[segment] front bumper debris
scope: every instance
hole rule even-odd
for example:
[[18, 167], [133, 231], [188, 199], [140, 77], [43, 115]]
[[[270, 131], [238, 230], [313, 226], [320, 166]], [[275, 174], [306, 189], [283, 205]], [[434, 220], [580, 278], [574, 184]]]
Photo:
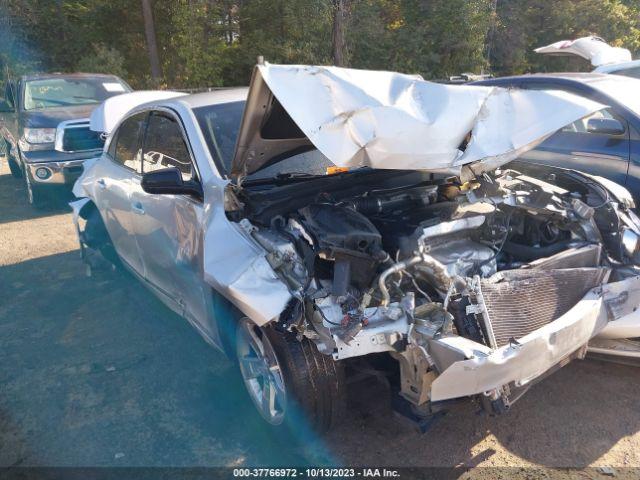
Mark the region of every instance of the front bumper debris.
[[[502, 392], [527, 386], [543, 374], [581, 350], [610, 323], [633, 321], [640, 325], [640, 316], [633, 314], [634, 309], [640, 306], [640, 277], [632, 277], [624, 280], [591, 289], [574, 307], [554, 321], [509, 344], [490, 352], [483, 349], [467, 349], [464, 353], [465, 359], [455, 362], [443, 371], [431, 384], [430, 399], [433, 402], [467, 396], [482, 394], [489, 396], [499, 396]], [[449, 348], [456, 349], [455, 342], [450, 342]], [[438, 341], [447, 343], [447, 336]]]

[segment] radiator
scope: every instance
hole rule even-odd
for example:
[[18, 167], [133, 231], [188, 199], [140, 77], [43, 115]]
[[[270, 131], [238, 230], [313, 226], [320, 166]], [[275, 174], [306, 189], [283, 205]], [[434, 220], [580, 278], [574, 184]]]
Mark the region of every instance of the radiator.
[[536, 330], [558, 318], [572, 308], [591, 289], [606, 281], [610, 272], [609, 268], [598, 268], [573, 268], [549, 270], [527, 269], [502, 271], [489, 278], [480, 280], [478, 292], [479, 303], [484, 303], [485, 312], [482, 317], [489, 341], [495, 349], [510, 343], [511, 339], [518, 339]]

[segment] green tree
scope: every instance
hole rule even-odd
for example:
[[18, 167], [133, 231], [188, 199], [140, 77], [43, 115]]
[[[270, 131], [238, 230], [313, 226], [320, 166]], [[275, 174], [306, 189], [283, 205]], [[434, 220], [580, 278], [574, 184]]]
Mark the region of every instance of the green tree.
[[420, 73], [429, 78], [444, 78], [467, 71], [480, 71], [487, 65], [484, 55], [486, 37], [491, 25], [492, 5], [491, 0], [403, 0], [399, 1], [381, 0], [364, 0], [355, 4], [352, 10], [348, 41], [352, 65], [363, 68], [380, 68]]
[[126, 71], [124, 67], [124, 57], [119, 51], [114, 48], [108, 47], [103, 44], [94, 44], [91, 51], [84, 56], [80, 58], [76, 66], [75, 70], [82, 72], [101, 73], [105, 73], [117, 75], [121, 77], [126, 77]]
[[564, 39], [572, 39], [587, 35], [596, 34], [602, 37], [612, 45], [626, 47], [636, 54], [640, 49], [640, 4], [634, 1], [610, 0], [559, 0], [552, 2], [544, 0], [499, 0], [496, 33], [494, 37], [491, 62], [495, 73], [502, 74], [542, 71], [590, 70], [592, 68], [587, 61], [569, 57], [552, 57], [536, 54], [533, 49]]

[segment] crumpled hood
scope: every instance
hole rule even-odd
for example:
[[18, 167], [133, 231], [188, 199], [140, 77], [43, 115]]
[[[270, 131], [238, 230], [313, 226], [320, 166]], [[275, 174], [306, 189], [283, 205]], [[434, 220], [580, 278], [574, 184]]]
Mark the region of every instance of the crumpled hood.
[[381, 169], [420, 170], [452, 174], [467, 179], [511, 161], [538, 144], [559, 129], [605, 106], [565, 92], [520, 90], [468, 85], [446, 85], [424, 81], [422, 77], [383, 71], [371, 71], [329, 67], [266, 64], [257, 66], [254, 71], [231, 172], [234, 177], [247, 175], [299, 151], [315, 147], [337, 166], [352, 168], [365, 166]]
[[31, 128], [56, 128], [60, 122], [70, 120], [80, 119], [89, 117], [90, 114], [99, 104], [88, 105], [59, 107], [36, 110], [23, 111], [21, 115], [22, 121], [22, 127]]
[[602, 38], [595, 36], [589, 36], [571, 40], [564, 40], [542, 47], [535, 49], [536, 53], [560, 56], [576, 55], [590, 61], [594, 67], [610, 64], [628, 62], [632, 60], [631, 52], [628, 49], [613, 47], [606, 43]]

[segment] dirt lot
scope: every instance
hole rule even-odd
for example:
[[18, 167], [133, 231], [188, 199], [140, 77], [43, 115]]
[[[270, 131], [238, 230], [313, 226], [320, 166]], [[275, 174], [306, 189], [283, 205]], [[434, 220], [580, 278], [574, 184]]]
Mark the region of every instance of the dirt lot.
[[495, 419], [480, 413], [472, 403], [456, 407], [424, 436], [392, 416], [383, 386], [361, 384], [351, 393], [349, 418], [328, 436], [297, 442], [275, 436], [261, 422], [246, 396], [232, 364], [205, 344], [191, 328], [152, 297], [140, 284], [123, 274], [86, 278], [79, 254], [69, 210], [63, 205], [38, 212], [26, 206], [22, 184], [9, 176], [5, 161], [1, 164], [0, 185], [0, 465], [113, 466], [276, 465], [334, 463], [357, 465], [424, 466], [613, 466], [619, 476], [626, 466], [640, 466], [640, 369], [590, 360], [575, 362], [532, 388], [507, 414]]

